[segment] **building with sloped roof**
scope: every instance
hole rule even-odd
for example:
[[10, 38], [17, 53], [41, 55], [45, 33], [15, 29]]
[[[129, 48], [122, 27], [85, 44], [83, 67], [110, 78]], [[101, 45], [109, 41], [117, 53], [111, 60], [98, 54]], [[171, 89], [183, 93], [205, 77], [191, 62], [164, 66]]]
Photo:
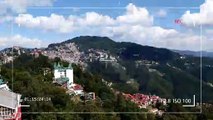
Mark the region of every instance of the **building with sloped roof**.
[[73, 81], [73, 69], [70, 63], [68, 67], [66, 67], [62, 66], [59, 62], [58, 64], [54, 64], [54, 78], [53, 83], [56, 83], [62, 86], [63, 86], [67, 85], [65, 86], [69, 89], [74, 82]]
[[21, 95], [10, 91], [4, 90], [0, 90], [0, 99], [1, 97], [0, 102], [0, 118], [3, 118], [5, 120], [21, 120], [21, 106], [20, 101], [21, 103]]
[[84, 95], [84, 91], [82, 86], [78, 84], [74, 84], [72, 85], [70, 90], [73, 90], [76, 95]]

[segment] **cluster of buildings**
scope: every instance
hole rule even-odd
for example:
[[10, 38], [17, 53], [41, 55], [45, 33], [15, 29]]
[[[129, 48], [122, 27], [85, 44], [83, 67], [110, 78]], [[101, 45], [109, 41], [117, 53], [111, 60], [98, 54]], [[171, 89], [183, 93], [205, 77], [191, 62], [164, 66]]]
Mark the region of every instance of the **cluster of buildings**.
[[74, 43], [65, 43], [67, 44], [63, 44], [49, 47], [46, 49], [36, 49], [38, 48], [30, 49], [26, 49], [16, 46], [12, 47], [14, 48], [9, 48], [2, 51], [1, 50], [0, 57], [1, 58], [2, 58], [3, 63], [7, 63], [10, 62], [18, 56], [24, 53], [28, 53], [36, 57], [39, 57], [39, 55], [49, 56], [47, 57], [51, 59], [59, 58], [64, 61], [66, 61], [70, 63], [78, 64], [84, 67], [88, 66], [87, 65], [85, 62], [85, 61], [94, 62], [92, 61], [109, 62], [117, 62], [117, 60], [115, 56], [113, 56], [106, 51], [104, 50], [92, 49], [92, 48], [90, 49], [86, 52], [82, 52], [80, 51], [78, 46]]
[[7, 48], [1, 51], [0, 54], [0, 58], [3, 64], [4, 63], [5, 65], [5, 63], [9, 63], [10, 62], [23, 53], [25, 53], [25, 50], [23, 48], [16, 46], [14, 46], [10, 48]]
[[42, 55], [42, 50], [38, 49], [34, 48], [36, 49], [33, 49], [30, 53], [30, 55], [32, 55], [36, 58], [40, 56], [41, 53]]
[[143, 60], [137, 60], [136, 62], [135, 60], [136, 67], [139, 67], [143, 65], [147, 66], [147, 67], [159, 65], [159, 63], [155, 61]]
[[42, 55], [48, 56], [51, 59], [53, 59], [57, 57], [61, 59], [62, 60], [66, 61], [70, 63], [81, 64], [79, 65], [84, 66], [83, 57], [83, 53], [79, 51], [79, 49], [75, 43], [67, 43], [65, 44], [61, 44], [63, 45], [49, 47], [48, 49], [42, 50]]
[[21, 95], [16, 93], [12, 92], [2, 78], [0, 78], [0, 120], [21, 120], [22, 118], [21, 119], [22, 114], [21, 109]]
[[147, 108], [148, 106], [157, 105], [155, 104], [159, 102], [162, 103], [164, 105], [166, 105], [166, 99], [160, 98], [159, 96], [151, 95], [147, 95], [138, 93], [131, 95], [132, 94], [127, 94], [123, 93], [123, 94], [126, 99], [131, 101], [137, 104], [139, 108]]
[[79, 51], [79, 47], [74, 43], [68, 43], [64, 44], [56, 46], [52, 46], [47, 49], [37, 49], [31, 50], [30, 54], [36, 57], [37, 57], [41, 54], [47, 56], [51, 59], [59, 58], [62, 60], [66, 61], [70, 63], [73, 63], [78, 64], [82, 66], [87, 66], [85, 62], [85, 61], [94, 62], [92, 61], [109, 62], [117, 62], [117, 61], [116, 57], [113, 56], [108, 53], [107, 51], [94, 49], [88, 49], [88, 51], [87, 52], [83, 52]]
[[117, 62], [117, 61], [116, 57], [113, 56], [107, 53], [106, 51], [102, 50], [89, 49], [88, 52], [87, 59], [91, 62], [94, 60], [102, 62]]
[[13, 59], [13, 57], [11, 56], [7, 56], [6, 54], [2, 53], [0, 56], [1, 61], [0, 59], [1, 63], [5, 63], [3, 64], [11, 62]]
[[65, 67], [58, 63], [54, 65], [54, 76], [53, 83], [62, 87], [67, 90], [67, 94], [76, 96], [74, 95], [84, 96], [84, 98], [87, 98], [91, 100], [95, 99], [95, 93], [93, 92], [86, 93], [81, 85], [74, 83], [74, 79], [72, 78], [74, 78], [73, 69], [70, 63], [68, 67]]

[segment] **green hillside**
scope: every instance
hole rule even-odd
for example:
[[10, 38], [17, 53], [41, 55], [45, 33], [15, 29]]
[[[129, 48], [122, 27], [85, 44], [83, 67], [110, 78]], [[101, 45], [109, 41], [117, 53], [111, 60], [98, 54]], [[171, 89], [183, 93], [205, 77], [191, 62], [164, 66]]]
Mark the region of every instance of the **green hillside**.
[[[63, 44], [73, 42], [77, 44], [81, 51], [87, 52], [88, 49], [92, 49], [103, 50], [107, 51], [112, 55], [116, 56], [118, 59], [118, 63], [107, 63], [107, 68], [105, 63], [98, 61], [88, 62], [89, 65], [88, 68], [92, 73], [101, 74], [103, 78], [114, 83], [114, 87], [120, 90], [127, 91], [131, 93], [140, 92], [149, 94], [149, 93], [158, 95], [164, 97], [178, 97], [183, 98], [190, 97], [195, 94], [199, 99], [200, 91], [200, 58], [188, 56], [184, 56], [184, 59], [181, 59], [179, 54], [164, 48], [156, 48], [148, 46], [143, 46], [138, 44], [125, 42], [116, 42], [106, 37], [102, 37], [92, 36], [94, 37], [86, 36], [82, 36], [64, 42], [60, 44]], [[207, 81], [212, 83], [213, 74], [212, 74], [213, 67], [202, 66], [203, 74], [203, 80]], [[209, 58], [203, 58], [203, 65], [212, 65], [213, 59]], [[203, 83], [205, 87], [205, 93], [212, 93], [213, 88]], [[207, 94], [203, 96], [205, 101], [212, 102], [213, 97]], [[137, 61], [148, 61], [151, 65], [144, 63], [138, 66], [136, 64]], [[132, 80], [137, 84], [126, 84], [126, 82]], [[125, 70], [121, 69], [125, 66]], [[149, 72], [153, 70], [154, 68], [154, 72]], [[119, 87], [121, 84], [123, 87]]]

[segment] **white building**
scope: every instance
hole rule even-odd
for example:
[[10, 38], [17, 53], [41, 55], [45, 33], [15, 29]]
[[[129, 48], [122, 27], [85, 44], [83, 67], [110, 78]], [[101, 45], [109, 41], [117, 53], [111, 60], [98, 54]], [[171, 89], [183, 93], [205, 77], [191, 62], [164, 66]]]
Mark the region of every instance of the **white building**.
[[70, 90], [75, 91], [73, 92], [77, 95], [84, 95], [84, 91], [82, 86], [78, 84], [73, 84], [72, 83], [71, 88]]
[[0, 120], [21, 120], [21, 102], [20, 104], [21, 100], [21, 95], [16, 93], [12, 92], [4, 81], [4, 80], [0, 78]]
[[[67, 89], [67, 91], [66, 93], [70, 94], [68, 95], [73, 95], [73, 94], [75, 95], [84, 96], [85, 93], [83, 87], [81, 85], [77, 84], [75, 84], [73, 79], [74, 75], [73, 74], [73, 69], [70, 63], [68, 67], [63, 67], [63, 66], [59, 64], [55, 64], [54, 67], [54, 78], [53, 83], [57, 83], [56, 84], [61, 86]], [[91, 97], [94, 98], [94, 96]]]
[[64, 67], [58, 63], [57, 66], [55, 63], [54, 68], [54, 82], [59, 84], [61, 85], [65, 85], [66, 83], [67, 88], [70, 88], [73, 83], [74, 83], [73, 78], [73, 69], [70, 63], [68, 67]]
[[1, 119], [8, 120], [21, 120], [21, 114], [22, 116], [21, 109], [21, 103], [20, 105], [21, 99], [21, 95], [16, 93], [10, 92], [12, 91], [0, 90], [0, 97], [1, 95], [0, 104], [0, 119], [3, 118]]

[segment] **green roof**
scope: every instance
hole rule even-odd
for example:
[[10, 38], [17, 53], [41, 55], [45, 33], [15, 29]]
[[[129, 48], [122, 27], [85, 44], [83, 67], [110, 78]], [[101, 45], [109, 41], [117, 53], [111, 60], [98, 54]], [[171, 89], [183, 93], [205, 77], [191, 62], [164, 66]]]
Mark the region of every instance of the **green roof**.
[[0, 85], [4, 84], [6, 83], [2, 80], [4, 79], [0, 79]]
[[68, 67], [66, 67], [62, 66], [60, 63], [56, 64], [58, 63], [54, 63], [54, 69], [58, 69], [62, 70], [73, 69], [71, 64], [70, 63]]
[[57, 83], [62, 84], [63, 84], [69, 81], [69, 78], [65, 77], [60, 77], [62, 78], [58, 78], [56, 79]]

